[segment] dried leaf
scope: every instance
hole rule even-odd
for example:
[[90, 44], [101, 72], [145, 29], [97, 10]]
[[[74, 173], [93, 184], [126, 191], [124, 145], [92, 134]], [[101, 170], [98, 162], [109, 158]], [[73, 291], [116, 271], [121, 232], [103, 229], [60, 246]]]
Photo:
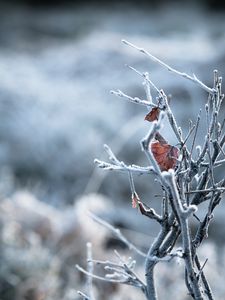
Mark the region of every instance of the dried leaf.
[[162, 172], [163, 171], [167, 171], [170, 169], [174, 169], [176, 165], [179, 154], [179, 150], [177, 147], [169, 145], [164, 139], [161, 141], [155, 141], [150, 144], [151, 150], [155, 159], [157, 162]]
[[160, 111], [159, 107], [156, 107], [152, 108], [152, 110], [145, 116], [145, 120], [149, 121], [150, 122], [154, 122], [152, 121], [158, 120], [159, 115]]

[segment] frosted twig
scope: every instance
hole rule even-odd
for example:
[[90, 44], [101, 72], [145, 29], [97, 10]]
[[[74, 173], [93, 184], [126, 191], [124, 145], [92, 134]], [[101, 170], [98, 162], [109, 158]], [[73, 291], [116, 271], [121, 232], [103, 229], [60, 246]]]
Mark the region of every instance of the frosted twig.
[[[154, 269], [156, 264], [160, 262], [169, 261], [174, 257], [179, 257], [185, 260], [185, 280], [188, 291], [195, 300], [203, 300], [207, 296], [209, 300], [213, 300], [212, 293], [197, 256], [197, 249], [208, 233], [208, 228], [213, 215], [213, 211], [220, 202], [225, 191], [225, 180], [218, 181], [214, 174], [214, 168], [225, 163], [225, 159], [220, 159], [220, 153], [224, 154], [223, 147], [225, 143], [225, 135], [223, 131], [224, 122], [221, 126], [218, 115], [223, 98], [221, 86], [222, 80], [218, 75], [218, 71], [214, 71], [214, 83], [213, 88], [208, 87], [195, 76], [178, 71], [143, 49], [123, 40], [124, 43], [143, 53], [152, 60], [173, 73], [193, 82], [209, 93], [206, 109], [206, 137], [203, 145], [197, 145], [196, 150], [199, 152], [195, 162], [192, 157], [194, 148], [196, 143], [201, 111], [198, 115], [195, 125], [191, 121], [187, 137], [183, 138], [181, 129], [177, 124], [176, 119], [170, 107], [166, 94], [153, 83], [146, 72], [142, 73], [133, 67], [127, 66], [133, 71], [143, 78], [147, 101], [136, 97], [131, 97], [120, 91], [111, 91], [116, 95], [135, 103], [148, 107], [159, 107], [160, 113], [153, 122], [150, 130], [141, 142], [142, 149], [147, 157], [151, 167], [142, 167], [134, 165], [126, 165], [123, 161], [119, 161], [110, 148], [105, 145], [105, 149], [108, 154], [110, 162], [95, 160], [99, 167], [108, 170], [116, 170], [128, 173], [130, 181], [131, 192], [135, 199], [135, 204], [138, 204], [140, 212], [144, 215], [157, 221], [160, 225], [160, 231], [149, 248], [148, 253], [144, 253], [126, 239], [120, 231], [96, 216], [91, 215], [93, 219], [108, 229], [119, 239], [141, 256], [145, 258], [145, 271], [146, 283], [139, 281], [133, 272], [134, 262], [127, 263], [128, 270], [118, 253], [120, 263], [100, 262], [106, 271], [112, 272], [100, 280], [124, 283], [141, 288], [148, 300], [158, 300], [155, 284]], [[162, 217], [140, 200], [136, 193], [135, 188], [133, 174], [148, 174], [152, 173], [157, 176], [156, 180], [160, 183], [164, 193], [162, 197]], [[162, 136], [161, 143], [165, 143], [165, 149], [159, 149], [153, 156], [151, 144], [153, 139], [159, 136], [165, 114], [167, 115], [171, 128], [175, 134], [181, 147], [178, 167], [162, 172], [160, 168], [160, 159], [171, 158], [166, 148], [169, 144]], [[208, 200], [208, 208], [202, 222], [199, 219], [199, 225], [194, 237], [190, 228], [189, 219], [197, 209], [197, 205]], [[152, 87], [158, 94], [157, 105], [153, 104], [151, 92]], [[182, 240], [182, 249], [173, 250], [180, 235]], [[194, 134], [189, 153], [186, 143], [193, 132]], [[158, 153], [157, 161], [155, 158]]]
[[[87, 246], [87, 270], [85, 274], [87, 275], [86, 286], [87, 292], [86, 294], [80, 291], [77, 291], [77, 292], [83, 299], [84, 300], [92, 300], [96, 299], [94, 297], [92, 284], [93, 272], [93, 264], [91, 260], [92, 260], [92, 247], [91, 243], [87, 243], [86, 248]], [[81, 271], [84, 270], [78, 265], [76, 265], [76, 268]]]
[[151, 87], [149, 81], [149, 75], [147, 71], [145, 74], [145, 78], [143, 84], [145, 89], [147, 100], [150, 102], [148, 103], [153, 103], [152, 98], [151, 91]]
[[83, 300], [91, 300], [87, 295], [80, 291], [77, 291], [78, 295], [80, 295], [81, 296]]
[[144, 100], [141, 99], [137, 97], [132, 97], [126, 94], [119, 90], [115, 91], [111, 90], [113, 91], [110, 91], [110, 93], [117, 96], [118, 97], [123, 98], [133, 103], [146, 106], [149, 107], [149, 106], [152, 107], [156, 107], [156, 105], [151, 102]]
[[[92, 260], [92, 247], [91, 243], [87, 243], [87, 267], [88, 273], [93, 274], [93, 264], [91, 260]], [[94, 296], [92, 282], [92, 276], [88, 276], [87, 279], [87, 287], [88, 295], [90, 300], [94, 300], [95, 299]]]
[[164, 176], [170, 186], [173, 197], [174, 205], [176, 209], [180, 222], [181, 229], [182, 235], [182, 240], [184, 255], [185, 264], [189, 281], [191, 288], [193, 291], [195, 299], [203, 300], [204, 299], [195, 273], [192, 258], [192, 251], [190, 235], [188, 221], [188, 217], [193, 213], [196, 211], [197, 207], [193, 205], [191, 205], [184, 209], [181, 202], [177, 188], [173, 169], [168, 171], [170, 172], [166, 172], [165, 171]]
[[147, 174], [151, 174], [154, 173], [154, 169], [151, 167], [144, 167], [133, 165], [127, 165], [122, 162], [119, 162], [122, 164], [118, 165], [117, 165], [109, 163], [96, 159], [94, 161], [98, 166], [98, 167], [103, 169], [106, 170], [112, 171], [112, 170], [124, 172], [130, 172], [135, 173], [139, 175]]
[[164, 102], [166, 109], [168, 119], [173, 130], [178, 140], [181, 144], [182, 145], [184, 144], [181, 132], [180, 132], [176, 122], [176, 120], [171, 109], [169, 104], [168, 101], [167, 97], [163, 90], [160, 91], [161, 96], [164, 100]]
[[217, 72], [214, 72], [214, 86], [215, 92], [212, 96], [211, 94], [212, 106], [211, 116], [210, 117], [209, 114], [209, 110], [210, 108], [208, 102], [205, 106], [206, 113], [207, 129], [207, 134], [205, 138], [204, 144], [202, 148], [202, 152], [201, 152], [197, 161], [198, 166], [204, 159], [206, 153], [207, 153], [209, 142], [212, 136], [214, 130], [217, 123], [217, 119], [218, 111], [216, 105], [217, 98], [219, 97], [219, 92], [217, 84]]
[[132, 172], [136, 173], [140, 175], [145, 174], [145, 173], [150, 174], [155, 172], [153, 168], [151, 167], [142, 167], [134, 165], [126, 165], [123, 161], [119, 161], [109, 146], [105, 144], [104, 147], [104, 148], [108, 155], [110, 161], [111, 159], [112, 163], [109, 163], [96, 159], [93, 161], [99, 166], [97, 167], [102, 168], [106, 170], [114, 170], [124, 172]]
[[156, 86], [149, 78], [146, 73], [142, 73], [135, 68], [131, 66], [127, 65], [126, 65], [128, 68], [132, 70], [139, 75], [144, 78], [146, 82], [156, 90], [159, 95], [160, 95], [160, 91]]
[[[213, 167], [218, 166], [219, 166], [225, 163], [225, 159], [223, 159], [221, 160], [215, 161], [213, 165], [215, 166]], [[206, 167], [210, 166], [209, 165], [209, 163], [205, 163], [203, 162], [199, 165]]]
[[118, 228], [113, 227], [112, 225], [107, 222], [103, 220], [97, 216], [89, 212], [90, 217], [95, 221], [101, 225], [105, 227], [111, 231], [114, 235], [126, 245], [127, 245], [128, 248], [135, 251], [135, 252], [143, 257], [146, 257], [146, 254], [140, 250], [134, 245], [126, 239], [126, 238], [121, 232]]
[[[90, 260], [89, 262], [98, 264], [99, 265], [104, 267], [105, 271], [110, 272], [105, 274], [105, 277], [100, 276], [96, 275], [89, 275], [94, 278], [109, 282], [120, 283], [130, 285], [135, 287], [141, 289], [143, 293], [147, 296], [147, 292], [145, 284], [133, 270], [136, 262], [133, 260], [129, 259], [128, 263], [124, 261], [116, 250], [114, 251], [119, 260], [119, 263], [115, 263], [110, 261]], [[79, 266], [77, 266], [78, 270], [86, 274], [87, 275], [92, 274], [90, 273]]]
[[196, 139], [197, 133], [199, 126], [201, 115], [201, 109], [200, 111], [197, 118], [195, 129], [195, 131], [191, 147], [190, 153], [190, 157], [192, 157], [192, 153], [193, 153], [194, 146]]
[[122, 40], [122, 42], [126, 45], [130, 46], [144, 54], [148, 57], [153, 61], [164, 67], [169, 71], [175, 74], [183, 77], [195, 83], [205, 90], [207, 92], [211, 94], [214, 94], [215, 90], [214, 89], [207, 86], [201, 81], [197, 78], [195, 74], [192, 75], [194, 76], [191, 76], [183, 72], [181, 72], [171, 67], [167, 64], [162, 61], [144, 49], [136, 46], [133, 44], [125, 40]]
[[[214, 297], [212, 291], [206, 278], [203, 269], [201, 272], [201, 278], [205, 288], [205, 291], [207, 295], [209, 300], [214, 300]], [[195, 262], [198, 269], [199, 270], [201, 270], [201, 266], [197, 255], [195, 255]]]
[[162, 121], [164, 117], [165, 113], [162, 111], [161, 110], [158, 121], [154, 121], [152, 127], [149, 131], [147, 135], [142, 139], [141, 143], [142, 149], [145, 153], [149, 161], [153, 167], [158, 176], [161, 178], [161, 171], [154, 157], [149, 148], [149, 146], [156, 133], [159, 131], [162, 126]]
[[136, 194], [136, 190], [135, 189], [133, 177], [131, 172], [129, 171], [128, 175], [129, 173], [129, 181], [132, 195]]
[[217, 188], [212, 188], [200, 190], [194, 190], [186, 192], [184, 193], [188, 194], [201, 193], [208, 193], [218, 191], [225, 191], [225, 188], [221, 187], [215, 187]]
[[93, 278], [98, 279], [102, 281], [116, 283], [125, 283], [126, 280], [124, 279], [117, 279], [107, 278], [100, 276], [90, 273], [89, 272], [78, 265], [76, 265], [76, 268], [81, 272], [87, 275], [87, 276], [91, 276]]
[[193, 125], [190, 129], [186, 137], [183, 142], [185, 145], [187, 141], [191, 135], [195, 128], [195, 125]]

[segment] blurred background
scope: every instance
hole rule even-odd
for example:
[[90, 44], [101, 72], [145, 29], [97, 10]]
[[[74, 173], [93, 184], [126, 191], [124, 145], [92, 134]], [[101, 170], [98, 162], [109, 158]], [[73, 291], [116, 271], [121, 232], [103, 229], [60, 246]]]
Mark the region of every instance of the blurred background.
[[[87, 240], [92, 242], [96, 259], [111, 257], [115, 246], [129, 257], [129, 250], [106, 231], [91, 221], [86, 212], [90, 210], [100, 215], [113, 224], [123, 229], [124, 234], [140, 247], [146, 251], [158, 228], [154, 223], [140, 216], [137, 210], [131, 208], [129, 181], [125, 175], [97, 170], [94, 165], [94, 158], [108, 160], [102, 148], [104, 143], [108, 144], [119, 158], [127, 163], [146, 165], [145, 157], [141, 151], [139, 142], [149, 129], [150, 123], [143, 120], [147, 110], [111, 95], [109, 91], [119, 89], [132, 96], [145, 97], [141, 78], [124, 65], [129, 64], [143, 72], [148, 71], [153, 82], [172, 96], [171, 105], [179, 124], [186, 135], [190, 118], [194, 121], [207, 96], [199, 87], [166, 71], [133, 49], [121, 44], [122, 38], [144, 48], [179, 70], [195, 74], [208, 85], [212, 86], [214, 69], [218, 69], [221, 75], [225, 75], [225, 5], [213, 0], [198, 1], [115, 1], [111, 2], [43, 0], [0, 1], [0, 209], [0, 300], [20, 299], [24, 300], [79, 299], [75, 289], [83, 289], [84, 277], [75, 270], [75, 263], [85, 264], [85, 247]], [[224, 276], [217, 275], [224, 267], [224, 236], [224, 210], [219, 210], [212, 225], [211, 238], [203, 247], [203, 259], [210, 258], [206, 268], [218, 299], [225, 299]], [[172, 262], [172, 266], [162, 265], [158, 277], [162, 299], [184, 299], [189, 299], [182, 281], [182, 266]], [[135, 177], [137, 191], [144, 202], [158, 209], [159, 202], [155, 196], [160, 193], [160, 188], [154, 181], [154, 176]], [[129, 292], [128, 288], [115, 285], [102, 285], [95, 283], [97, 299], [143, 299], [139, 291]], [[174, 136], [165, 125], [163, 133], [171, 144], [177, 144]], [[204, 124], [201, 123], [199, 141], [204, 137]], [[217, 176], [224, 176], [224, 169], [220, 169]], [[140, 260], [139, 271], [143, 274], [143, 264]], [[169, 277], [174, 267], [174, 278]]]

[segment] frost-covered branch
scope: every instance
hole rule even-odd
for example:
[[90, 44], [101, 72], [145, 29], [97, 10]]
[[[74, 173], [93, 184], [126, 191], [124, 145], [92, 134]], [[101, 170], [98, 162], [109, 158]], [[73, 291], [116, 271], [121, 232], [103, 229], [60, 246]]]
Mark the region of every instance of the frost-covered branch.
[[117, 96], [118, 97], [123, 98], [133, 103], [146, 106], [149, 107], [156, 107], [156, 105], [154, 105], [151, 101], [150, 103], [150, 98], [148, 101], [140, 99], [141, 98], [136, 97], [132, 97], [119, 90], [115, 91], [112, 90], [110, 93]]
[[101, 225], [105, 227], [109, 230], [120, 240], [131, 250], [133, 250], [138, 254], [144, 257], [146, 257], [146, 253], [145, 253], [140, 250], [133, 244], [127, 240], [127, 239], [121, 232], [118, 228], [116, 228], [104, 220], [95, 215], [91, 213], [89, 213], [90, 217], [95, 221]]
[[214, 89], [210, 88], [207, 86], [197, 78], [195, 74], [194, 74], [191, 76], [183, 72], [181, 72], [171, 67], [167, 64], [162, 61], [144, 49], [137, 46], [125, 40], [122, 40], [122, 42], [126, 45], [130, 46], [135, 49], [146, 55], [148, 57], [153, 61], [157, 63], [168, 70], [169, 71], [175, 74], [183, 77], [197, 84], [207, 92], [211, 94], [212, 94], [216, 91]]
[[[174, 69], [145, 50], [123, 40], [124, 43], [143, 53], [152, 60], [173, 73], [183, 77], [197, 84], [209, 94], [205, 109], [205, 118], [202, 118], [201, 110], [194, 121], [189, 121], [189, 132], [184, 139], [181, 129], [178, 125], [174, 114], [169, 104], [168, 98], [164, 91], [158, 88], [156, 84], [152, 82], [148, 73], [142, 73], [133, 67], [127, 66], [144, 79], [144, 87], [147, 101], [136, 97], [132, 97], [120, 91], [112, 91], [112, 94], [125, 99], [133, 103], [145, 106], [149, 109], [147, 121], [151, 122], [151, 127], [141, 142], [141, 147], [148, 160], [149, 166], [143, 167], [134, 164], [128, 165], [118, 159], [110, 148], [106, 145], [104, 146], [109, 158], [109, 162], [95, 159], [95, 163], [102, 169], [119, 171], [128, 174], [133, 207], [138, 207], [141, 214], [157, 222], [160, 228], [154, 240], [149, 247], [148, 254], [141, 251], [121, 233], [121, 231], [97, 216], [91, 215], [92, 219], [99, 223], [110, 231], [131, 250], [145, 259], [145, 281], [140, 279], [134, 272], [134, 261], [124, 262], [118, 254], [119, 263], [89, 259], [92, 263], [101, 265], [107, 273], [104, 277], [92, 274], [92, 269], [85, 270], [79, 266], [76, 267], [88, 276], [105, 281], [127, 284], [141, 289], [148, 300], [158, 300], [157, 290], [155, 284], [155, 266], [162, 262], [168, 262], [177, 257], [183, 259], [185, 272], [184, 281], [192, 298], [196, 300], [214, 300], [213, 294], [204, 272], [205, 262], [201, 266], [198, 256], [198, 249], [208, 235], [208, 231], [214, 210], [221, 203], [222, 195], [225, 191], [225, 179], [218, 179], [215, 173], [215, 168], [225, 164], [225, 152], [223, 148], [225, 143], [225, 135], [224, 130], [225, 120], [221, 125], [219, 121], [221, 105], [224, 98], [221, 87], [222, 79], [215, 70], [214, 74], [213, 88], [208, 87], [193, 74], [192, 76]], [[162, 193], [160, 214], [146, 204], [142, 202], [135, 188], [134, 174], [155, 174], [155, 180], [161, 185]], [[179, 143], [179, 148], [171, 145], [160, 134], [166, 115], [170, 125], [169, 129], [173, 131]], [[202, 145], [198, 144], [199, 132], [199, 123], [206, 120], [205, 140]], [[199, 222], [196, 231], [190, 229], [190, 221], [194, 216]], [[157, 94], [155, 105], [152, 97], [151, 89], [155, 90]], [[84, 299], [92, 300], [88, 293], [83, 295]], [[199, 208], [202, 218], [201, 221], [196, 213]], [[199, 205], [204, 201], [206, 209]], [[187, 141], [191, 142], [189, 148]], [[181, 246], [178, 240], [182, 241]]]
[[105, 144], [104, 147], [104, 148], [108, 155], [109, 159], [112, 162], [110, 163], [96, 159], [94, 161], [98, 166], [100, 168], [111, 171], [113, 170], [118, 171], [130, 173], [129, 172], [135, 173], [139, 175], [146, 174], [150, 174], [154, 173], [154, 171], [153, 167], [143, 167], [132, 164], [133, 165], [126, 165], [123, 161], [119, 161], [109, 146]]

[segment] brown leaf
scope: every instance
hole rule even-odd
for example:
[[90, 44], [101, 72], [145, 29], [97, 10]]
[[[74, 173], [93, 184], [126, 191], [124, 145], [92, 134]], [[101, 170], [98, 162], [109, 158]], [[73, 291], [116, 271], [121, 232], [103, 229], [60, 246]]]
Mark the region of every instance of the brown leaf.
[[154, 122], [152, 121], [158, 120], [159, 115], [160, 111], [159, 107], [156, 107], [152, 108], [152, 110], [145, 116], [145, 120], [149, 121], [150, 122]]
[[169, 145], [168, 143], [164, 142], [165, 140], [163, 139], [163, 142], [157, 141], [155, 141], [150, 144], [151, 150], [155, 159], [157, 162], [162, 172], [163, 171], [167, 171], [170, 169], [174, 169], [176, 165], [179, 154], [179, 150], [177, 147]]

